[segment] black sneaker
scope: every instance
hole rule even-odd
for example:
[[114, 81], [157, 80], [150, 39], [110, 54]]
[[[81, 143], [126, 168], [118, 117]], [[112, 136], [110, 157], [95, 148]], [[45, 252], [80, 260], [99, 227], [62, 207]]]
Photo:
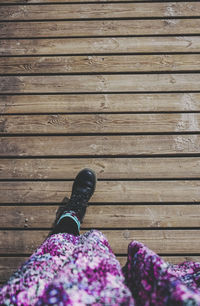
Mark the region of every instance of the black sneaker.
[[95, 172], [90, 169], [86, 168], [82, 170], [81, 170], [76, 177], [73, 184], [72, 189], [71, 197], [67, 205], [65, 210], [74, 211], [76, 214], [80, 222], [82, 222], [85, 214], [86, 213], [86, 209], [88, 205], [88, 202], [92, 196], [95, 190], [96, 185], [96, 181], [97, 181]]

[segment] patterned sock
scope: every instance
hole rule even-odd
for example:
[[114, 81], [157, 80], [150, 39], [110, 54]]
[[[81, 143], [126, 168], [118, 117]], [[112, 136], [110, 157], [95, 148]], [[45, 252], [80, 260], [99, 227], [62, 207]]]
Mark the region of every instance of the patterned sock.
[[59, 224], [62, 219], [66, 217], [69, 217], [73, 219], [76, 223], [78, 227], [79, 232], [80, 230], [80, 222], [75, 212], [73, 211], [65, 211], [61, 216], [58, 221], [57, 224]]
[[63, 233], [67, 233], [72, 234], [75, 236], [79, 236], [81, 234], [79, 233], [80, 227], [80, 222], [75, 212], [73, 211], [66, 211], [64, 212], [63, 212], [56, 224], [51, 234]]

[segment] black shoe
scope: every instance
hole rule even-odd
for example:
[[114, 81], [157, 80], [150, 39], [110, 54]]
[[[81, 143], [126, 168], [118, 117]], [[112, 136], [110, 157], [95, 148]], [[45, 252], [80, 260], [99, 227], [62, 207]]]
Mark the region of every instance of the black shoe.
[[94, 171], [90, 169], [86, 168], [82, 170], [81, 170], [76, 177], [73, 184], [71, 197], [66, 207], [67, 211], [68, 210], [74, 211], [77, 215], [77, 216], [81, 223], [83, 220], [84, 214], [85, 216], [87, 205], [88, 207], [88, 202], [92, 196], [95, 190], [96, 184], [96, 175]]

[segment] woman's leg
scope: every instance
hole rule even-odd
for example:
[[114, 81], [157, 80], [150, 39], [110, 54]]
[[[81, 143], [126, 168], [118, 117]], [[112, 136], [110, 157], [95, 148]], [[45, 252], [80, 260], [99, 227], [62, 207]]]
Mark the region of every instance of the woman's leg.
[[[94, 173], [87, 169], [83, 169], [77, 176], [74, 182], [71, 197], [67, 204], [61, 210], [56, 219], [52, 234], [40, 245], [26, 262], [13, 274], [5, 285], [0, 289], [0, 305], [35, 305], [39, 297], [47, 286], [63, 268], [68, 262], [70, 257], [74, 251], [79, 242], [79, 236], [80, 222], [82, 222], [86, 209], [87, 204], [94, 191], [95, 187], [96, 177]], [[57, 233], [59, 235], [51, 235]], [[73, 234], [69, 236], [67, 233]]]

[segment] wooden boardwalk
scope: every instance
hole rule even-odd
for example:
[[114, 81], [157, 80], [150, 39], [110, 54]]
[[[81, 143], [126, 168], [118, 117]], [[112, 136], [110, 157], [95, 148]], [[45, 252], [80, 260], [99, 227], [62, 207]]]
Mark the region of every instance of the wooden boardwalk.
[[92, 228], [100, 229], [107, 237], [122, 266], [125, 262], [128, 243], [132, 240], [139, 240], [169, 261], [175, 263], [186, 260], [200, 260], [200, 5], [199, 1], [160, 2], [146, 1], [114, 1], [54, 0], [0, 0], [0, 181], [0, 283], [6, 281], [13, 271], [42, 243], [52, 226], [57, 208], [66, 194], [70, 195], [73, 179], [81, 168], [89, 167], [95, 170], [99, 180], [82, 228], [82, 232]]

